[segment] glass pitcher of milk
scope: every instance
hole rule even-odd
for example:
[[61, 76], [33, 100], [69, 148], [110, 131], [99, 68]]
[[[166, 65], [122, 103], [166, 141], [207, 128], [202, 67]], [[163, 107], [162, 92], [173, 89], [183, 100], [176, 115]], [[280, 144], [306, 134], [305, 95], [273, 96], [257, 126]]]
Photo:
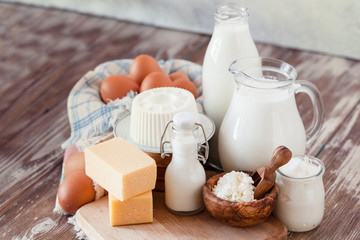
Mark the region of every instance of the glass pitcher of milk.
[[215, 24], [213, 33], [205, 54], [203, 64], [202, 74], [203, 100], [205, 113], [211, 117], [215, 123], [216, 129], [215, 135], [210, 141], [210, 157], [208, 162], [214, 166], [220, 166], [219, 154], [217, 150], [218, 134], [221, 122], [230, 104], [235, 84], [232, 75], [228, 70], [229, 65], [236, 59], [246, 57], [258, 57], [259, 55], [249, 30], [248, 20], [249, 16], [247, 8], [243, 7], [237, 3], [232, 3], [226, 2], [218, 5], [215, 14]]
[[[307, 142], [311, 142], [319, 133], [323, 123], [324, 115], [324, 106], [319, 91], [311, 82], [303, 80], [296, 80], [297, 73], [294, 67], [282, 61], [269, 58], [243, 58], [233, 62], [230, 66], [229, 71], [234, 75], [236, 84], [230, 105], [221, 125], [219, 133], [219, 142], [218, 146], [221, 163], [225, 171], [236, 170], [242, 170], [253, 171], [260, 167], [266, 165], [271, 158], [273, 150], [278, 146], [283, 145], [288, 147], [294, 154], [301, 155], [305, 154], [305, 147]], [[307, 93], [311, 100], [313, 109], [313, 118], [309, 127], [305, 130], [304, 126], [298, 111], [295, 99], [295, 93]]]

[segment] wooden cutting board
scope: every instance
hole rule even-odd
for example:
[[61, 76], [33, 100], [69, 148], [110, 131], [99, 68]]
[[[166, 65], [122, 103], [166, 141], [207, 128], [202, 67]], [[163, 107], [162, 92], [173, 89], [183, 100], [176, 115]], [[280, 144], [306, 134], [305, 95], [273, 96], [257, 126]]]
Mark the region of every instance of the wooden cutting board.
[[84, 206], [77, 211], [76, 216], [76, 220], [77, 224], [91, 240], [104, 239], [104, 240], [123, 239], [167, 239], [253, 239], [287, 239], [287, 230], [285, 226], [277, 220], [271, 216], [264, 222], [253, 227], [247, 228], [242, 228], [232, 227], [221, 223], [216, 220], [205, 210], [195, 215], [185, 216], [174, 215], [166, 210], [164, 200], [164, 192], [153, 192], [154, 219], [153, 223], [112, 227], [109, 225], [109, 212], [107, 196]]

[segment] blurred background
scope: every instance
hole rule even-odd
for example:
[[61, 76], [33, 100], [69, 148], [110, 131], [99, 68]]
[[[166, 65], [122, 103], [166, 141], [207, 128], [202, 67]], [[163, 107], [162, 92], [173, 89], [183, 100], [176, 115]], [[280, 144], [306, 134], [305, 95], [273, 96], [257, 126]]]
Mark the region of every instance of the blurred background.
[[[354, 0], [331, 1], [325, 0], [301, 0], [296, 1], [282, 0], [243, 0], [238, 2], [249, 8], [250, 17], [249, 22], [250, 30], [255, 41], [293, 48], [318, 52], [360, 60], [360, 0]], [[214, 23], [214, 14], [216, 6], [220, 1], [214, 0], [117, 0], [11, 0], [3, 0], [3, 2], [17, 2], [39, 6], [56, 8], [85, 13], [101, 16], [173, 29], [208, 34], [212, 34]]]

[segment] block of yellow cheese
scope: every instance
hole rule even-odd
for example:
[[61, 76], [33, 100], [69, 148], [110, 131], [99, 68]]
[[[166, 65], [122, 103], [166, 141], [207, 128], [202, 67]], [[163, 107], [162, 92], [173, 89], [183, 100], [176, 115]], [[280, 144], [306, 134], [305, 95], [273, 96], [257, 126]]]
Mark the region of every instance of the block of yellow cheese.
[[151, 190], [154, 189], [156, 180], [156, 164], [153, 159], [142, 151], [138, 149], [132, 144], [121, 138], [113, 138], [113, 139], [91, 146], [85, 149], [85, 165], [86, 173], [90, 178], [109, 192], [110, 192], [118, 199], [122, 201]]
[[108, 198], [109, 200], [109, 208], [110, 222], [111, 226], [126, 225], [131, 224], [148, 223], [153, 221], [153, 208], [152, 191], [148, 191], [148, 192], [141, 194], [129, 199], [122, 201], [118, 200], [115, 196], [110, 193]]

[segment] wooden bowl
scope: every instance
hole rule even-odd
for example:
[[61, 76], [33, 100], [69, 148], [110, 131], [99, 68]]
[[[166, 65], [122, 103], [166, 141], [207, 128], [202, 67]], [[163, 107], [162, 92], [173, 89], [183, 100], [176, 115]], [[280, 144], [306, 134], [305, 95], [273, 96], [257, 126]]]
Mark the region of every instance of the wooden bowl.
[[[275, 205], [276, 200], [278, 195], [278, 188], [276, 183], [269, 192], [264, 198], [251, 202], [247, 202], [243, 203], [227, 201], [217, 197], [213, 194], [212, 190], [221, 176], [229, 172], [223, 172], [225, 173], [218, 174], [210, 178], [206, 183], [203, 188], [202, 192], [205, 205], [209, 213], [216, 219], [225, 224], [233, 226], [242, 227], [248, 227], [253, 226], [265, 220], [271, 213]], [[248, 174], [252, 172], [243, 171]]]

